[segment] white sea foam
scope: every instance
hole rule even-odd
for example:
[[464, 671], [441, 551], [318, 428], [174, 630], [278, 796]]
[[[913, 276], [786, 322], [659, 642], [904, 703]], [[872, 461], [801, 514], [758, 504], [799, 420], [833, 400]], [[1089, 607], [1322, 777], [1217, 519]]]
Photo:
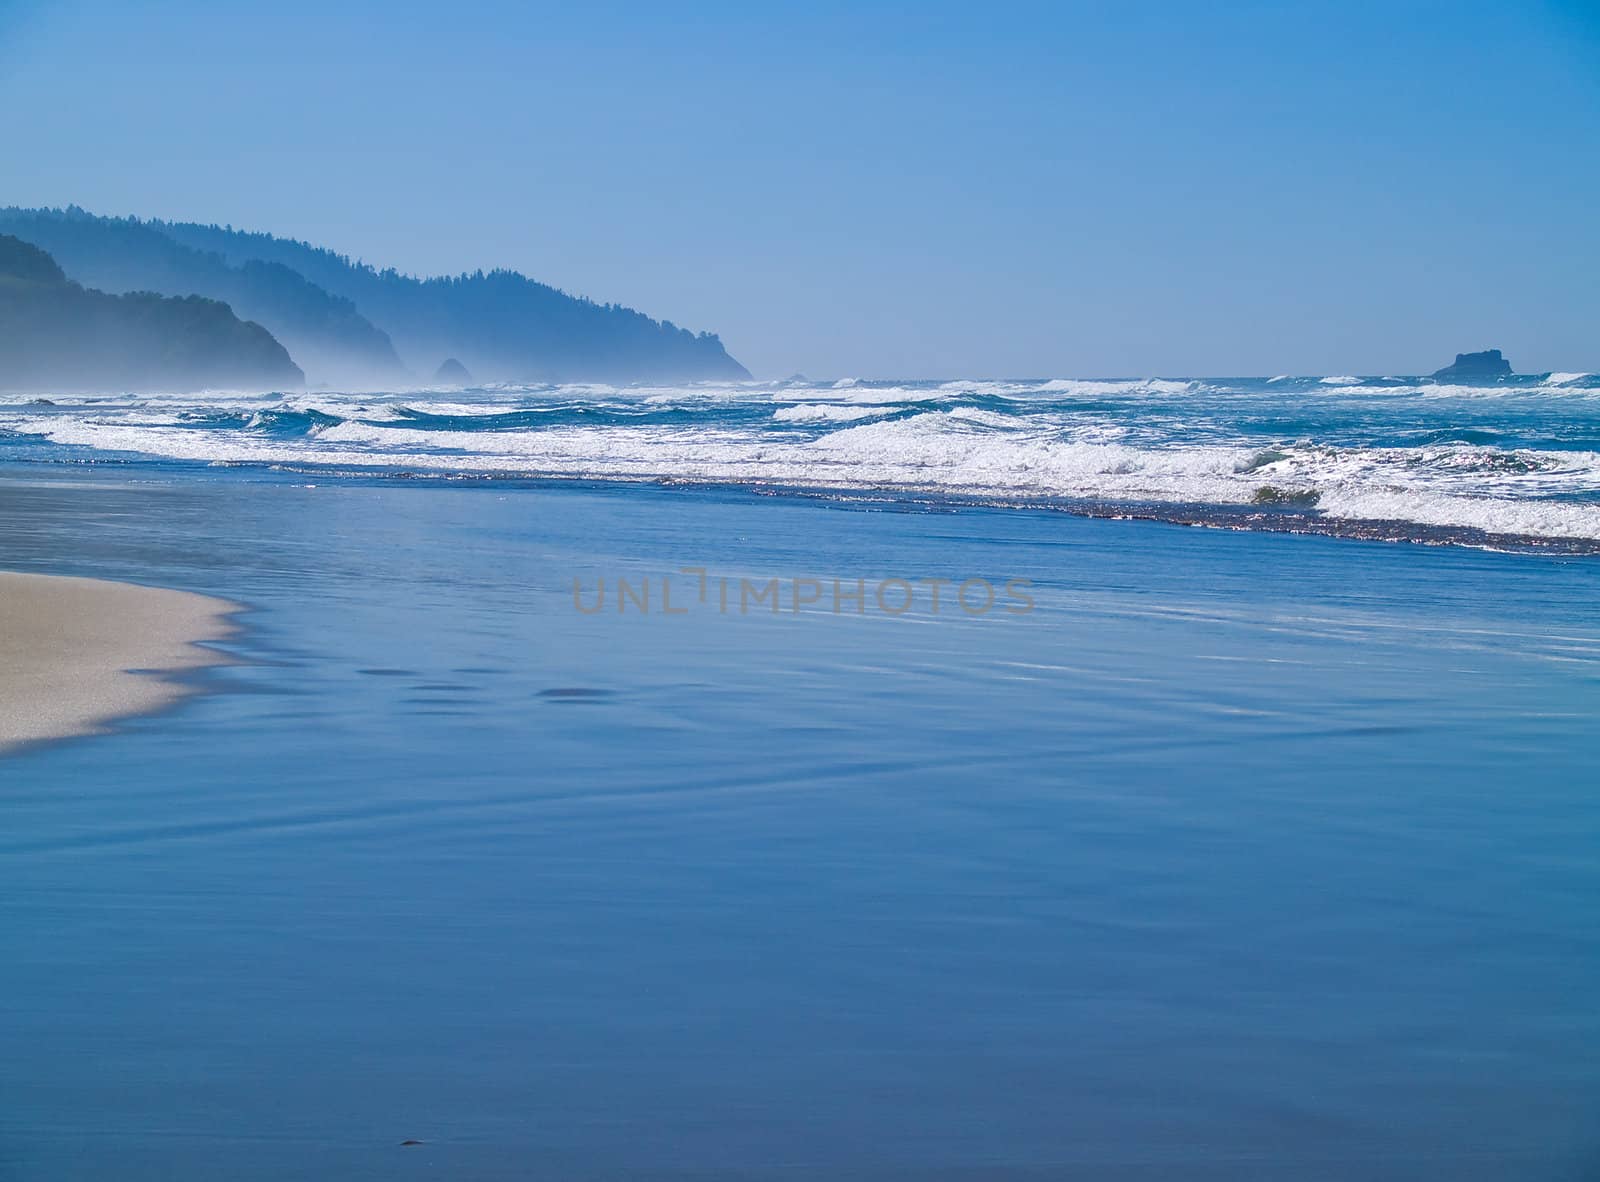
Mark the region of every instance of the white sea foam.
[[857, 406], [830, 404], [803, 403], [778, 409], [773, 415], [774, 421], [804, 424], [817, 424], [847, 422], [883, 416], [894, 412], [894, 408], [886, 406]]
[[1053, 379], [1033, 388], [1042, 393], [1068, 394], [1086, 397], [1103, 397], [1108, 395], [1127, 394], [1165, 395], [1185, 393], [1195, 386], [1191, 381], [1150, 378], [1146, 379]]
[[1471, 497], [1413, 491], [1342, 489], [1324, 495], [1319, 506], [1328, 515], [1349, 520], [1389, 520], [1439, 527], [1463, 527], [1501, 535], [1558, 538], [1600, 539], [1600, 506], [1493, 497]]
[[[1516, 437], [1515, 415], [1534, 414], [1543, 436], [1575, 423], [1570, 392], [1552, 400], [1552, 387], [1361, 387], [1315, 400], [1333, 439], [1269, 440], [1241, 433], [1242, 419], [1306, 414], [1299, 400], [1263, 394], [1260, 383], [1234, 388], [1179, 381], [1056, 380], [1048, 383], [972, 382], [820, 388], [654, 387], [519, 387], [473, 399], [316, 394], [287, 397], [226, 394], [87, 399], [46, 406], [11, 398], [0, 404], [0, 435], [188, 461], [739, 483], [1054, 499], [1234, 506], [1317, 500], [1317, 512], [1342, 520], [1382, 519], [1540, 536], [1600, 539], [1600, 455], [1594, 451], [1439, 442], [1397, 445], [1395, 438], [1433, 439], [1412, 421], [1459, 424], [1476, 438]], [[585, 407], [617, 408], [621, 419], [606, 424], [533, 414], [512, 430], [474, 421], [511, 412], [552, 412]], [[1392, 403], [1401, 412], [1382, 447], [1359, 439]], [[283, 411], [329, 415], [309, 423], [283, 419]], [[1439, 398], [1462, 398], [1463, 409], [1431, 409]], [[974, 397], [1005, 399], [979, 406], [964, 404]], [[1512, 401], [1500, 403], [1465, 404], [1488, 396]]]
[[[369, 414], [383, 413], [404, 416], [408, 414], [436, 417], [469, 418], [489, 418], [515, 413], [538, 412], [556, 412], [578, 403], [566, 402], [523, 405], [515, 403], [459, 403], [415, 400], [407, 403], [369, 403]], [[340, 408], [342, 414], [355, 408]]]
[[848, 387], [841, 395], [843, 400], [853, 404], [864, 405], [903, 404], [937, 401], [946, 396], [937, 389], [897, 385], [885, 387]]
[[970, 407], [957, 407], [941, 413], [956, 421], [1003, 430], [1012, 430], [1027, 429], [1034, 425], [1016, 416]]

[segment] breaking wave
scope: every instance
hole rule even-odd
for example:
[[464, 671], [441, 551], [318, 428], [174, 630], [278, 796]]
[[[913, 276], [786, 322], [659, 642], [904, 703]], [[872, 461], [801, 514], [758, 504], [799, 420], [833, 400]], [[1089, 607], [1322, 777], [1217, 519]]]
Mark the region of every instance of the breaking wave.
[[1196, 520], [1212, 508], [1252, 528], [1299, 528], [1369, 535], [1372, 522], [1386, 522], [1385, 535], [1436, 541], [1438, 530], [1470, 531], [1444, 540], [1563, 542], [1567, 548], [1600, 551], [1600, 378], [1561, 373], [1478, 386], [1443, 385], [1415, 378], [1071, 379], [739, 384], [679, 387], [547, 386], [384, 394], [202, 395], [0, 400], [0, 459], [16, 462], [171, 462], [367, 473], [463, 474], [755, 485], [779, 490], [995, 499], [1005, 503]]

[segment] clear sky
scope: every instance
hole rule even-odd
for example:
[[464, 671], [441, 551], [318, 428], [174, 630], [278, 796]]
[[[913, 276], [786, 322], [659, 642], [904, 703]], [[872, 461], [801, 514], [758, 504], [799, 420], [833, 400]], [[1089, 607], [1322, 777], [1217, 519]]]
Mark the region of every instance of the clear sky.
[[0, 0], [1, 204], [58, 205], [266, 229], [421, 274], [506, 265], [566, 289], [715, 332], [759, 376], [1056, 376], [1418, 372], [1448, 362], [1456, 351], [1499, 346], [1520, 370], [1600, 370], [1600, 2], [1432, 3], [847, 2], [452, 3], [183, 0]]

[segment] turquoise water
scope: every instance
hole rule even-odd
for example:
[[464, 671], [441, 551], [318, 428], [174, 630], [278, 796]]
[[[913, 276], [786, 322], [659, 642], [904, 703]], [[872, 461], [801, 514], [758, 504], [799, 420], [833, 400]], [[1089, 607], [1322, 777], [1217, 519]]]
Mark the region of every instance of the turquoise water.
[[[246, 605], [234, 665], [203, 677], [211, 692], [108, 737], [37, 749], [0, 763], [0, 1178], [342, 1178], [1579, 1178], [1600, 1163], [1600, 941], [1596, 709], [1600, 704], [1600, 562], [1581, 556], [1191, 528], [945, 499], [773, 495], [780, 489], [372, 476], [298, 464], [215, 467], [27, 437], [0, 471], [0, 567], [132, 579], [220, 594]], [[1033, 611], [881, 610], [871, 590], [886, 580], [1026, 580]], [[720, 611], [685, 568], [782, 590], [781, 610]], [[788, 609], [795, 580], [867, 582], [867, 610]], [[615, 610], [616, 579], [656, 588], [651, 613]], [[663, 578], [684, 615], [660, 613]], [[602, 578], [614, 598], [584, 615]]]

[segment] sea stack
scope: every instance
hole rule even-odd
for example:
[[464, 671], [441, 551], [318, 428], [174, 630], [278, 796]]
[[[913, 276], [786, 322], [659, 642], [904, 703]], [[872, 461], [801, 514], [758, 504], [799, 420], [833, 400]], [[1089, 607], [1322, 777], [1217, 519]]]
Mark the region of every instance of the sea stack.
[[471, 374], [460, 361], [452, 357], [445, 360], [438, 368], [434, 376], [436, 382], [447, 385], [466, 385], [472, 382]]
[[1514, 372], [1498, 348], [1481, 352], [1458, 354], [1453, 364], [1437, 371], [1432, 375], [1435, 379], [1477, 379], [1509, 376]]

